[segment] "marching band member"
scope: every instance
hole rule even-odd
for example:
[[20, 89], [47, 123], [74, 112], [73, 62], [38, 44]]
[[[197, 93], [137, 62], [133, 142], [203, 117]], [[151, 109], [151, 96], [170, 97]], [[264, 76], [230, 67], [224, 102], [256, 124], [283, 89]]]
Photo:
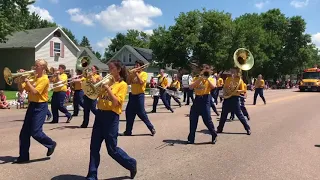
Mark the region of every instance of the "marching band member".
[[159, 99], [159, 97], [160, 96], [161, 99], [166, 108], [172, 112], [172, 113], [174, 112], [173, 110], [168, 103], [168, 101], [166, 95], [166, 89], [168, 85], [168, 81], [167, 77], [164, 76], [164, 69], [162, 69], [161, 68], [160, 73], [158, 76], [158, 82], [157, 86], [160, 90], [160, 93], [159, 96], [158, 96], [154, 96], [153, 107], [153, 111], [152, 109], [151, 113], [156, 113], [156, 109]]
[[[126, 112], [126, 129], [124, 133], [119, 135], [129, 136], [133, 135], [132, 134], [132, 130], [136, 114], [143, 122], [144, 122], [150, 131], [152, 136], [156, 133], [154, 127], [150, 121], [145, 110], [145, 93], [146, 85], [148, 74], [140, 69], [138, 69], [135, 73], [128, 77], [128, 84], [131, 84], [131, 91], [129, 94], [129, 98], [128, 105], [127, 103], [125, 114]], [[140, 60], [139, 60], [135, 62], [135, 68], [139, 68], [145, 64]]]
[[66, 97], [67, 87], [67, 82], [68, 78], [66, 74], [64, 72], [67, 66], [60, 64], [57, 72], [55, 72], [55, 75], [51, 78], [51, 82], [56, 83], [60, 81], [64, 81], [65, 85], [61, 86], [62, 87], [57, 87], [52, 90], [54, 91], [53, 93], [51, 101], [51, 109], [53, 116], [53, 121], [52, 119], [51, 123], [58, 123], [59, 119], [59, 110], [65, 114], [67, 118], [67, 123], [71, 122], [72, 116], [68, 111], [64, 105]]
[[223, 97], [219, 97], [219, 92], [223, 89], [224, 81], [220, 76], [221, 75], [217, 75], [217, 88], [215, 98], [215, 102], [217, 106], [218, 100], [218, 96], [220, 99], [220, 103], [221, 103], [223, 99], [221, 98]]
[[[190, 74], [186, 74], [182, 76], [182, 84], [184, 91], [184, 97], [183, 102], [185, 102], [186, 100], [186, 105], [189, 105], [190, 103], [190, 97], [191, 99], [193, 104], [194, 99], [193, 94], [193, 89], [192, 91], [189, 87], [192, 82], [192, 76]], [[187, 100], [186, 99], [187, 97]]]
[[262, 75], [260, 75], [262, 74], [258, 75], [258, 78], [255, 83], [255, 87], [254, 100], [253, 105], [256, 105], [257, 96], [259, 95], [263, 101], [265, 105], [266, 103], [266, 102], [265, 98], [263, 94], [263, 92], [265, 85], [265, 81], [262, 79]]
[[[210, 97], [211, 95], [210, 102], [212, 110], [216, 113], [217, 117], [218, 116], [220, 115], [218, 111], [217, 110], [217, 109], [213, 100], [215, 96], [216, 87], [210, 91]], [[214, 76], [210, 76], [213, 82], [213, 84], [217, 84], [217, 82], [215, 76], [213, 75]]]
[[103, 140], [105, 141], [107, 148], [108, 154], [122, 166], [130, 171], [131, 178], [133, 179], [137, 172], [137, 163], [135, 159], [131, 157], [125, 152], [121, 148], [117, 147], [117, 141], [119, 125], [119, 117], [122, 111], [122, 107], [124, 103], [128, 88], [128, 84], [124, 81], [126, 78], [126, 69], [119, 60], [112, 60], [108, 63], [110, 74], [115, 78], [115, 82], [111, 87], [104, 83], [103, 89], [100, 93], [98, 100], [98, 110], [97, 110], [93, 127], [90, 148], [90, 157], [89, 170], [87, 176], [87, 180], [97, 180], [98, 168], [100, 161], [100, 151]]
[[[178, 91], [180, 88], [180, 82], [179, 82], [177, 74], [174, 74], [173, 79], [173, 80], [170, 85], [168, 89], [175, 91]], [[169, 106], [171, 106], [171, 97], [178, 103], [181, 108], [181, 103], [178, 98], [177, 98], [174, 96], [172, 96], [167, 93], [167, 98]]]
[[[90, 112], [91, 110], [93, 114], [96, 115], [97, 110], [96, 106], [97, 104], [97, 100], [93, 100], [88, 97], [85, 94], [83, 98], [84, 100], [84, 108], [83, 106], [84, 112], [83, 121], [81, 126], [79, 127], [83, 128], [87, 128], [88, 124], [89, 124]], [[97, 66], [93, 66], [91, 67], [92, 73], [89, 74], [89, 77], [84, 78], [83, 80], [86, 81], [91, 81], [93, 84], [98, 82], [102, 79], [100, 75], [96, 72], [99, 70]]]
[[[49, 81], [48, 77], [44, 75], [44, 71], [48, 71], [47, 62], [41, 59], [42, 60], [36, 60], [34, 69], [36, 73], [36, 78], [34, 84], [31, 84], [28, 79], [25, 78], [23, 79], [24, 83], [18, 85], [29, 92], [29, 105], [27, 110], [22, 128], [20, 132], [20, 136], [19, 137], [20, 141], [20, 145], [19, 156], [15, 162], [16, 163], [23, 163], [29, 161], [30, 136], [32, 137], [37, 141], [47, 148], [48, 147], [47, 156], [51, 156], [56, 148], [57, 143], [47, 136], [43, 131], [42, 127], [44, 123], [46, 118], [46, 114], [48, 107], [48, 97]], [[20, 70], [21, 73], [25, 70]]]
[[[75, 77], [77, 78], [73, 79], [74, 90], [73, 101], [73, 105], [74, 109], [72, 117], [73, 116], [78, 116], [79, 110], [79, 104], [83, 109], [84, 107], [83, 99], [84, 93], [82, 89], [82, 81], [86, 80], [85, 79], [84, 77], [80, 78], [82, 77]], [[82, 73], [82, 71], [78, 70], [76, 71], [77, 75], [78, 76], [80, 76]]]
[[[250, 117], [247, 110], [245, 106], [245, 100], [247, 97], [247, 86], [244, 82], [244, 92], [240, 94], [240, 105], [241, 111], [245, 117], [247, 117], [248, 120], [250, 120]], [[231, 112], [231, 115], [230, 120], [233, 120], [234, 118], [234, 112]]]
[[203, 69], [201, 73], [201, 74], [206, 75], [201, 77], [196, 77], [194, 78], [192, 83], [190, 86], [191, 89], [194, 89], [196, 96], [193, 105], [191, 106], [189, 118], [190, 120], [190, 130], [188, 138], [188, 142], [189, 144], [193, 144], [195, 139], [195, 133], [197, 128], [199, 115], [200, 116], [202, 116], [203, 121], [206, 126], [210, 132], [212, 136], [212, 143], [215, 144], [216, 142], [217, 133], [216, 133], [211, 117], [211, 113], [210, 108], [211, 104], [211, 100], [210, 91], [216, 86], [213, 84], [213, 80], [210, 76], [209, 78], [209, 73], [210, 69], [208, 65], [203, 65]]
[[244, 83], [239, 74], [240, 74], [241, 69], [235, 67], [231, 69], [232, 77], [228, 77], [225, 82], [223, 89], [224, 93], [224, 99], [222, 107], [222, 111], [220, 119], [219, 126], [218, 125], [217, 130], [218, 134], [223, 132], [224, 125], [227, 119], [227, 115], [231, 112], [234, 112], [235, 114], [239, 119], [247, 132], [247, 136], [251, 134], [250, 126], [248, 125], [246, 120], [244, 116], [241, 111], [240, 104], [240, 94], [244, 92], [245, 92], [244, 85]]

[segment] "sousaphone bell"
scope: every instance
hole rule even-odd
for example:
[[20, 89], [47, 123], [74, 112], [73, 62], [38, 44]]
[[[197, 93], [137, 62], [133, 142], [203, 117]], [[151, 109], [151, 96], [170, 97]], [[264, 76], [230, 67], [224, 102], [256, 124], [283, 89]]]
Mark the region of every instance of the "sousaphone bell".
[[242, 70], [247, 71], [251, 69], [254, 65], [254, 58], [251, 52], [247, 49], [243, 48], [238, 48], [234, 53], [233, 59], [234, 59], [235, 66]]

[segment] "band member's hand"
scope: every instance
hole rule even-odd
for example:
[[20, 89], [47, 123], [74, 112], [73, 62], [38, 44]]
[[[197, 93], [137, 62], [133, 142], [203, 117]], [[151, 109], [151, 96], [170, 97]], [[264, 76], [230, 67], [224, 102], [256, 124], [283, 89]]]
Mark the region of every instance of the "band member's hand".
[[19, 69], [18, 72], [25, 72], [25, 70], [23, 69]]
[[137, 71], [135, 71], [135, 75], [138, 76], [139, 74], [139, 72]]
[[106, 89], [110, 88], [109, 87], [109, 85], [107, 84], [103, 84], [103, 87]]

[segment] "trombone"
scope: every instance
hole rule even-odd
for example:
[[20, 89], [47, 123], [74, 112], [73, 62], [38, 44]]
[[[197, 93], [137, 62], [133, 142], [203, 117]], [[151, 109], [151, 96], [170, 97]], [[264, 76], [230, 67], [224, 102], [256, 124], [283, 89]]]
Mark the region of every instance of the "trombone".
[[52, 84], [52, 87], [49, 91], [53, 89], [58, 88], [71, 83], [73, 80], [74, 79], [81, 77], [83, 75], [77, 75], [77, 76], [70, 78], [65, 81], [59, 81], [55, 83]]
[[[8, 85], [12, 85], [13, 82], [18, 82], [22, 76], [23, 77], [27, 77], [27, 78], [31, 80], [29, 81], [34, 81], [35, 75], [35, 70], [28, 71], [22, 72], [12, 73], [10, 69], [6, 67], [5, 67], [3, 71], [4, 77], [5, 80]], [[17, 79], [18, 77], [19, 79]]]
[[110, 86], [112, 86], [113, 85], [115, 81], [113, 76], [111, 74], [107, 74], [102, 80], [94, 84], [90, 82], [86, 81], [87, 82], [82, 83], [82, 88], [84, 92], [84, 93], [88, 98], [93, 99], [97, 99], [101, 91], [101, 89], [102, 85], [107, 84]]
[[137, 71], [144, 70], [144, 69], [149, 67], [150, 64], [148, 63], [146, 64], [145, 64], [141, 66], [136, 68], [128, 69], [128, 74], [132, 74], [136, 72]]

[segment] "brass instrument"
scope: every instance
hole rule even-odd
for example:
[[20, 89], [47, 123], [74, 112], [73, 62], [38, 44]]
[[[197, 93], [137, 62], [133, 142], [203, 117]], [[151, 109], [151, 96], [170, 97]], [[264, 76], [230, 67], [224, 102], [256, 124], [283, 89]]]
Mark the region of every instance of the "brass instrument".
[[4, 77], [5, 80], [8, 85], [12, 85], [13, 82], [17, 82], [20, 81], [21, 76], [22, 77], [27, 77], [27, 78], [31, 80], [29, 81], [34, 81], [35, 76], [35, 72], [34, 70], [22, 72], [14, 73], [12, 73], [10, 69], [6, 67], [5, 67], [3, 71]]
[[[253, 67], [254, 63], [254, 58], [251, 52], [247, 49], [243, 48], [240, 48], [236, 50], [234, 54], [234, 60], [235, 66], [239, 68], [240, 69], [239, 76], [241, 76], [241, 70], [247, 71], [251, 69]], [[224, 86], [223, 90], [224, 98], [228, 98], [232, 96], [233, 92], [238, 91], [241, 80], [241, 77], [239, 77], [239, 81], [235, 83], [232, 81], [228, 87]]]
[[149, 67], [150, 64], [148, 63], [146, 64], [145, 64], [139, 67], [131, 69], [128, 69], [128, 74], [132, 74], [136, 72], [137, 71], [144, 70], [144, 69]]
[[87, 81], [82, 83], [82, 88], [84, 92], [84, 93], [88, 98], [93, 99], [97, 99], [101, 91], [101, 89], [102, 85], [107, 84], [110, 86], [112, 86], [115, 82], [114, 78], [111, 74], [107, 74], [102, 80], [94, 84], [90, 82]]
[[65, 85], [70, 84], [74, 84], [72, 83], [73, 79], [74, 79], [79, 77], [83, 75], [79, 75], [77, 76], [76, 76], [72, 78], [70, 78], [65, 81], [59, 81], [55, 83], [53, 83], [53, 85], [52, 89], [53, 89], [64, 86]]
[[87, 68], [88, 68], [91, 63], [91, 58], [88, 56], [82, 56], [84, 57], [79, 57], [81, 58], [77, 59], [76, 66], [76, 70], [78, 70], [82, 71]]

